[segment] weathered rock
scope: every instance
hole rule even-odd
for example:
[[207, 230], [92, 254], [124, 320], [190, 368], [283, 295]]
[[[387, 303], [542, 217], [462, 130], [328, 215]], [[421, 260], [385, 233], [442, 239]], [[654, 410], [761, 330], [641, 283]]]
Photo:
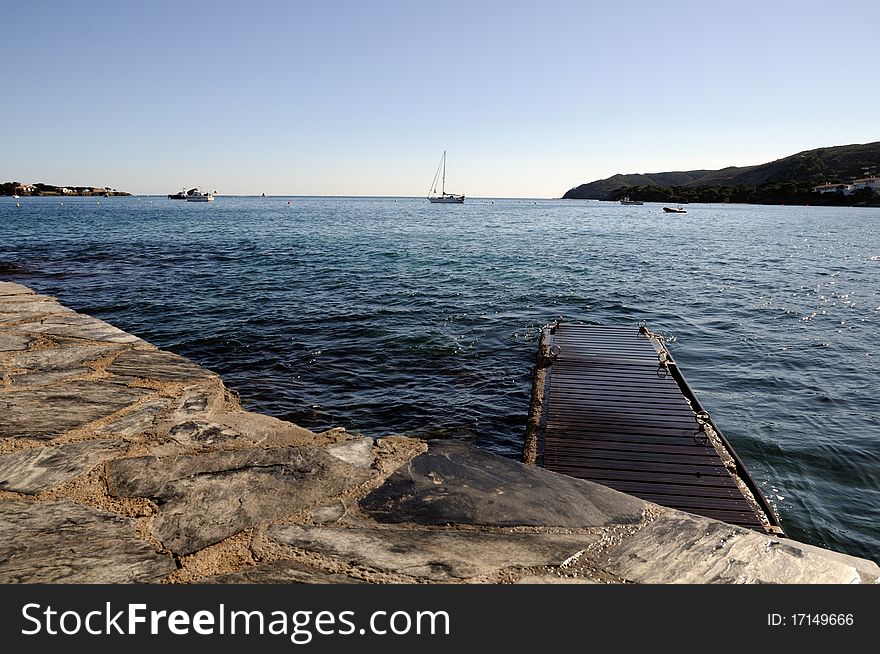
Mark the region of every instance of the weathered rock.
[[270, 416], [249, 412], [232, 412], [219, 417], [218, 421], [236, 432], [247, 436], [255, 441], [272, 447], [295, 446], [315, 443], [315, 434], [308, 430], [297, 425]]
[[571, 535], [536, 533], [512, 533], [506, 534], [424, 529], [373, 528], [369, 527], [344, 528], [293, 526], [271, 526], [267, 534], [279, 543], [306, 550], [340, 558], [359, 565], [437, 581], [470, 578], [487, 575], [511, 567], [558, 566], [597, 540], [599, 536], [584, 534]]
[[22, 324], [15, 327], [16, 331], [30, 333], [41, 333], [102, 342], [125, 343], [144, 343], [140, 339], [117, 328], [105, 322], [84, 314], [71, 313], [60, 316], [51, 316], [39, 321]]
[[347, 510], [344, 502], [338, 500], [332, 503], [317, 507], [310, 512], [310, 516], [312, 521], [319, 524], [327, 524], [337, 522], [347, 515]]
[[573, 478], [517, 462], [464, 443], [433, 441], [427, 452], [416, 457], [393, 474], [385, 483], [362, 500], [361, 506], [378, 520], [386, 522], [411, 522], [421, 524], [476, 524], [500, 526], [529, 525], [571, 527], [598, 527], [616, 524], [632, 524], [642, 521], [646, 505], [644, 501], [591, 482]]
[[177, 553], [189, 554], [266, 520], [281, 518], [329, 499], [366, 480], [370, 474], [338, 460], [316, 447], [293, 448], [233, 450], [164, 458], [142, 457], [114, 460], [109, 465], [108, 491], [115, 496], [136, 496], [152, 498], [160, 505], [158, 517], [154, 520], [153, 531], [165, 546]]
[[104, 439], [78, 442], [52, 447], [37, 448], [0, 455], [0, 489], [28, 494], [35, 494], [58, 486], [90, 470], [100, 463], [125, 451], [127, 445], [122, 441]]
[[138, 349], [131, 349], [121, 353], [106, 370], [111, 373], [122, 376], [145, 378], [160, 381], [195, 381], [216, 378], [216, 374], [200, 366], [185, 358], [175, 354], [158, 350]]
[[5, 352], [26, 350], [35, 337], [8, 333], [0, 333], [0, 352]]
[[149, 401], [127, 412], [118, 418], [106, 424], [97, 431], [101, 433], [115, 434], [127, 436], [134, 436], [152, 432], [156, 421], [156, 417], [169, 408], [173, 403], [172, 399], [158, 398]]
[[357, 584], [365, 582], [340, 574], [330, 573], [292, 561], [280, 560], [247, 568], [237, 572], [213, 576], [200, 580], [199, 583], [227, 584]]
[[86, 364], [100, 359], [117, 350], [116, 346], [85, 346], [81, 347], [63, 347], [41, 350], [33, 352], [23, 352], [11, 356], [9, 361], [12, 367], [30, 370], [49, 371], [56, 371], [82, 368]]
[[211, 400], [211, 395], [206, 389], [199, 387], [188, 387], [184, 392], [179, 401], [174, 417], [175, 421], [184, 421], [193, 417], [202, 416], [209, 411]]
[[75, 368], [71, 370], [43, 372], [21, 373], [15, 373], [10, 376], [15, 387], [36, 386], [44, 386], [57, 383], [81, 375], [85, 375], [92, 371], [85, 368]]
[[51, 334], [57, 336], [66, 336], [70, 338], [79, 338], [110, 343], [142, 343], [141, 339], [125, 332], [103, 321], [81, 313], [72, 313], [61, 316], [51, 316], [37, 322], [31, 322], [15, 326], [16, 331], [34, 334]]
[[55, 386], [0, 392], [0, 438], [12, 437], [40, 439], [53, 439], [71, 429], [108, 416], [136, 402], [151, 392], [145, 389], [130, 388], [124, 385], [101, 381], [77, 381]]
[[9, 318], [9, 314], [16, 316], [10, 320], [13, 320], [58, 314], [73, 313], [73, 310], [66, 307], [54, 301], [49, 301], [34, 299], [35, 296], [17, 296], [17, 301], [10, 301], [0, 302], [0, 318]]
[[598, 582], [590, 579], [583, 578], [561, 577], [549, 575], [527, 575], [516, 580], [515, 583], [520, 585], [539, 584], [552, 584], [557, 585], [580, 584], [594, 584]]
[[0, 282], [0, 296], [15, 295], [33, 295], [34, 293], [31, 289], [23, 285], [12, 282]]
[[790, 541], [785, 541], [803, 552], [817, 555], [822, 557], [831, 559], [853, 567], [858, 573], [863, 583], [880, 583], [880, 566], [874, 561], [854, 556], [812, 545], [800, 542]]
[[817, 548], [802, 548], [800, 544], [709, 519], [677, 511], [670, 511], [608, 551], [601, 563], [603, 569], [633, 582], [642, 583], [854, 583], [862, 581], [875, 581], [877, 577], [864, 579], [852, 562], [837, 558]]
[[325, 448], [331, 455], [354, 466], [367, 469], [372, 467], [375, 459], [373, 452], [373, 440], [370, 438], [359, 438], [346, 441]]
[[146, 543], [138, 538], [132, 522], [115, 515], [66, 501], [43, 503], [9, 500], [0, 503], [0, 583], [136, 583], [157, 582], [176, 568], [171, 558], [157, 553]]
[[[50, 312], [37, 310], [26, 311], [21, 310], [16, 312], [7, 313], [0, 311], [0, 326], [4, 326], [8, 325], [13, 328], [19, 331], [31, 331], [29, 328], [32, 323], [28, 321], [34, 321], [51, 316]], [[24, 323], [19, 325], [20, 321]]]
[[0, 291], [0, 305], [10, 304], [24, 302], [48, 302], [57, 303], [56, 298], [46, 295], [31, 292], [13, 295], [5, 295]]
[[169, 436], [179, 444], [188, 446], [197, 445], [206, 445], [225, 442], [239, 438], [238, 434], [215, 423], [202, 420], [191, 420], [172, 426], [169, 431]]

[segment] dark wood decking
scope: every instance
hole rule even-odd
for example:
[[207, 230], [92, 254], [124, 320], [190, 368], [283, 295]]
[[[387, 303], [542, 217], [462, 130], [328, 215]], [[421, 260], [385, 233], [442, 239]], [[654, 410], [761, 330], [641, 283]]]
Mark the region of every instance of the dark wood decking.
[[545, 329], [539, 357], [545, 357], [546, 379], [536, 377], [536, 391], [543, 391], [542, 401], [533, 402], [536, 462], [548, 469], [584, 479], [588, 479], [659, 504], [755, 529], [782, 534], [777, 517], [720, 431], [703, 410], [660, 339], [639, 327], [604, 327], [564, 324]]

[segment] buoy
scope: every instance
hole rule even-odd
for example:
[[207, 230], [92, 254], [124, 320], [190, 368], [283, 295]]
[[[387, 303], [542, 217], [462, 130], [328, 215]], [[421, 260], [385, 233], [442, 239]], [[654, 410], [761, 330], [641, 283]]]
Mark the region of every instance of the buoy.
[[59, 206], [64, 206], [63, 203], [63, 202], [58, 203], [61, 205]]
[[19, 207], [21, 206], [20, 203], [16, 203], [16, 206]]

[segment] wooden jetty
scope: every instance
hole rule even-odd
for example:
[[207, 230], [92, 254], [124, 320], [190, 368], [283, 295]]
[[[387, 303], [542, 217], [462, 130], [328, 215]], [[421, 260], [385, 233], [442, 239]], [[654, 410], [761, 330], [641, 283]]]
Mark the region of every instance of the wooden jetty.
[[553, 324], [544, 329], [540, 344], [523, 459], [559, 473], [590, 480], [665, 506], [778, 535], [785, 535], [777, 516], [722, 433], [696, 398], [665, 346], [662, 336], [654, 334], [644, 326], [624, 327], [567, 324]]

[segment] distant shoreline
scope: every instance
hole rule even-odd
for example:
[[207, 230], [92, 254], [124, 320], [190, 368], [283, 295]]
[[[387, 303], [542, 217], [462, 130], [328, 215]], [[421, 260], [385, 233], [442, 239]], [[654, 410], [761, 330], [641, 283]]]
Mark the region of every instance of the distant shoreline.
[[87, 197], [102, 196], [130, 196], [130, 193], [111, 188], [98, 186], [59, 186], [42, 183], [27, 184], [15, 181], [11, 182], [0, 183], [0, 196], [37, 197], [45, 196], [54, 197], [60, 196], [67, 197], [83, 196]]

